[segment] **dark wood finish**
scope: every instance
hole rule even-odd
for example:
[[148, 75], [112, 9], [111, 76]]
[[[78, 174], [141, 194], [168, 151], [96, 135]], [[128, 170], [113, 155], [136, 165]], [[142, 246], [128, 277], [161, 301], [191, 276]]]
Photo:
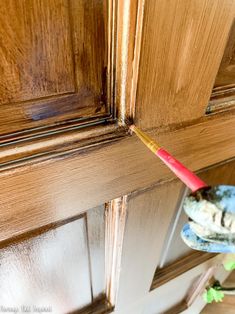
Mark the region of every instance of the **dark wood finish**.
[[207, 109], [207, 113], [212, 113], [230, 109], [235, 103], [235, 21], [234, 19], [230, 32], [226, 47], [223, 56], [217, 75], [215, 81], [211, 96]]
[[[71, 153], [65, 151], [61, 154], [47, 156], [48, 160], [38, 163], [33, 163], [29, 160], [21, 167], [11, 169], [0, 172], [1, 188], [0, 239], [2, 240], [53, 222], [69, 218], [105, 202], [111, 198], [115, 198], [141, 188], [173, 178], [172, 173], [150, 152], [133, 136], [114, 143], [100, 145], [80, 152], [75, 149]], [[203, 123], [167, 133], [157, 135], [155, 131], [150, 134], [161, 143], [165, 143], [165, 147], [173, 154], [193, 170], [196, 170], [233, 157], [235, 153], [235, 126], [234, 119], [229, 115], [216, 119], [208, 119]], [[201, 158], [195, 158], [196, 154]], [[99, 177], [99, 184], [96, 183]], [[223, 148], [221, 150], [219, 143]]]
[[1, 56], [0, 65], [1, 72], [0, 85], [0, 134], [7, 134], [34, 128], [56, 125], [76, 119], [91, 119], [95, 117], [110, 117], [111, 109], [106, 99], [107, 89], [107, 68], [108, 60], [107, 31], [108, 9], [105, 1], [86, 0], [73, 1], [59, 0], [21, 1], [14, 0], [1, 2], [0, 19]]
[[80, 310], [68, 313], [69, 314], [107, 314], [112, 312], [114, 308], [111, 305], [105, 298], [101, 298], [94, 302], [90, 305]]
[[181, 313], [187, 309], [188, 308], [187, 304], [185, 300], [184, 300], [180, 302], [168, 310], [163, 312], [165, 313], [162, 314], [174, 314], [172, 313], [176, 314]]
[[157, 269], [154, 275], [153, 281], [150, 290], [156, 289], [158, 287], [175, 278], [185, 272], [213, 257], [216, 255], [214, 254], [206, 253], [198, 251], [193, 251], [193, 252], [180, 259], [161, 269]]
[[107, 143], [111, 143], [126, 137], [127, 133], [126, 129], [117, 126], [113, 124], [109, 125], [105, 123], [95, 127], [87, 126], [85, 130], [81, 130], [79, 127], [75, 126], [70, 127], [66, 126], [66, 130], [60, 129], [54, 132], [48, 132], [48, 134], [38, 134], [38, 132], [29, 138], [16, 138], [12, 141], [3, 140], [0, 146], [0, 167], [7, 166], [13, 167], [13, 163], [21, 164], [29, 161], [29, 159], [32, 161], [38, 158], [41, 160], [50, 158], [54, 155], [57, 155], [61, 153], [85, 150], [90, 147], [94, 147]]

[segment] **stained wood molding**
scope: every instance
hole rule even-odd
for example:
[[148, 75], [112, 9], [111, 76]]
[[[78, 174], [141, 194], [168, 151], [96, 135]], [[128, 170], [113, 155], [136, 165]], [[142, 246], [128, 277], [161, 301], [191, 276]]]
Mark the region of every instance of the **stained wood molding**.
[[182, 258], [181, 258], [168, 266], [164, 267], [161, 269], [157, 269], [154, 275], [153, 281], [151, 286], [150, 291], [155, 289], [160, 286], [173, 279], [185, 272], [202, 263], [206, 261], [211, 258], [215, 257], [215, 254], [210, 253], [206, 253], [198, 251], [195, 251], [191, 253]]
[[105, 232], [105, 252], [106, 260], [105, 264], [106, 274], [106, 294], [107, 298], [112, 305], [114, 305], [116, 301], [118, 289], [119, 280], [121, 263], [122, 251], [122, 247], [125, 227], [127, 210], [127, 196], [124, 196], [117, 199], [115, 199], [109, 202], [106, 207], [105, 218], [105, 225], [106, 223]]
[[173, 313], [176, 314], [181, 313], [186, 310], [190, 308], [190, 307], [196, 299], [202, 292], [205, 288], [207, 284], [212, 277], [216, 271], [216, 266], [212, 266], [206, 271], [196, 280], [185, 298], [177, 304], [165, 312], [163, 313], [165, 314], [169, 314]]
[[[63, 152], [53, 152], [45, 157], [44, 162], [42, 157], [32, 160], [28, 159], [20, 165], [21, 161], [17, 164], [8, 165], [8, 169], [0, 171], [1, 189], [0, 194], [1, 198], [0, 233], [0, 239], [2, 240], [33, 229], [80, 214], [90, 208], [95, 207], [110, 200], [154, 184], [158, 184], [174, 178], [171, 172], [133, 136], [129, 137], [124, 136], [121, 140], [101, 144], [79, 151], [75, 146], [71, 151], [67, 150], [66, 143]], [[174, 155], [192, 170], [201, 169], [235, 156], [235, 116], [230, 113], [226, 115], [216, 115], [212, 118], [205, 119], [200, 123], [161, 134], [157, 129], [148, 133], [161, 143]], [[99, 177], [99, 185], [95, 179]], [[194, 158], [198, 154], [199, 158]], [[22, 182], [24, 187], [22, 191]]]
[[185, 300], [181, 301], [177, 304], [168, 310], [166, 312], [165, 310], [163, 314], [174, 314], [172, 313], [176, 314], [181, 313], [187, 309], [188, 308], [187, 304]]
[[71, 312], [67, 314], [107, 314], [112, 312], [113, 310], [113, 308], [111, 304], [107, 301], [105, 297], [100, 299], [99, 299], [90, 305], [80, 310]]
[[64, 152], [71, 153], [75, 151], [83, 150], [83, 152], [90, 147], [94, 149], [97, 145], [101, 146], [108, 143], [119, 140], [127, 135], [127, 132], [125, 128], [121, 128], [114, 124], [107, 125], [107, 123], [103, 125], [91, 126], [81, 130], [80, 128], [76, 126], [55, 132], [50, 132], [47, 134], [35, 134], [34, 136], [18, 139], [8, 142], [2, 142], [2, 146], [0, 143], [0, 167], [13, 167], [13, 164], [27, 164], [28, 162], [37, 159], [41, 161], [47, 159]]
[[206, 111], [207, 114], [213, 114], [224, 111], [233, 109], [233, 108], [235, 104], [235, 86], [233, 85], [228, 85], [230, 86], [226, 86], [215, 88], [214, 88], [209, 102]]
[[[179, 303], [175, 305], [165, 312], [164, 313], [168, 314], [173, 313], [177, 314], [182, 312], [191, 307], [199, 296], [201, 295], [207, 285], [213, 277], [216, 274], [220, 267], [223, 267], [222, 262], [226, 259], [226, 255], [230, 255], [228, 254], [214, 254], [214, 256], [208, 261], [204, 264], [208, 267], [204, 267], [204, 270], [199, 277], [196, 277], [186, 295]], [[200, 264], [198, 263], [197, 267]]]
[[134, 118], [135, 112], [135, 101], [136, 97], [138, 76], [141, 45], [144, 8], [145, 0], [127, 0], [125, 1], [118, 1], [117, 16], [117, 42], [116, 65], [116, 85], [115, 102], [117, 107], [119, 123], [125, 126], [125, 118]]

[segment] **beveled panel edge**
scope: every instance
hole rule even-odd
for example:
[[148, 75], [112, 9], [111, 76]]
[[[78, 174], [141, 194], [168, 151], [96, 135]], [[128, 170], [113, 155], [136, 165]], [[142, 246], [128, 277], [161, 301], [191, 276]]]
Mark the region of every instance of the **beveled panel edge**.
[[[80, 140], [83, 134], [85, 140], [89, 134], [77, 133], [74, 141], [70, 139], [71, 147], [67, 138], [63, 143], [63, 135], [60, 144], [61, 151], [56, 150], [57, 143], [51, 142], [53, 149], [47, 154], [33, 158], [32, 149], [28, 148], [28, 156], [23, 161], [19, 158], [10, 164], [2, 166], [0, 173], [1, 187], [0, 191], [1, 197], [1, 240], [5, 239], [45, 225], [71, 217], [113, 199], [153, 185], [158, 185], [174, 179], [173, 174], [150, 152], [139, 142], [135, 136], [128, 136], [124, 127], [118, 131], [114, 125], [114, 132], [109, 130], [110, 139], [103, 133], [105, 128], [100, 127], [100, 135], [93, 138], [90, 133], [90, 142], [85, 149], [80, 146], [88, 142]], [[233, 144], [235, 139], [235, 116], [227, 116], [216, 119], [208, 119], [201, 123], [158, 135], [156, 130], [148, 133], [164, 145], [173, 155], [194, 171], [234, 158], [235, 154], [235, 148]], [[201, 158], [195, 158], [196, 153]], [[17, 144], [13, 148], [17, 151]], [[2, 158], [6, 152], [2, 151]], [[97, 142], [94, 145], [94, 138]], [[95, 195], [91, 199], [90, 195]], [[44, 207], [42, 212], [42, 202]], [[185, 148], [187, 152], [185, 156]]]
[[76, 310], [72, 312], [68, 313], [69, 314], [107, 314], [112, 312], [114, 308], [107, 300], [104, 295], [103, 297], [96, 300], [91, 304], [79, 310]]
[[127, 129], [123, 127], [120, 127], [114, 123], [108, 123], [105, 121], [101, 122], [99, 120], [87, 125], [86, 129], [76, 126], [63, 130], [59, 130], [56, 132], [49, 132], [45, 134], [36, 134], [29, 138], [27, 137], [23, 139], [17, 139], [11, 142], [0, 144], [0, 171], [3, 169], [16, 168], [14, 167], [30, 164], [35, 161], [41, 161], [49, 159], [55, 156], [59, 156], [61, 154], [71, 154], [75, 151], [81, 151], [85, 152], [87, 148], [94, 148], [98, 145], [101, 146], [121, 139], [128, 134]]
[[216, 254], [212, 253], [208, 253], [197, 251], [193, 251], [185, 256], [172, 263], [171, 263], [167, 266], [166, 266], [161, 269], [156, 269], [150, 290], [151, 291], [155, 289], [173, 279], [187, 271], [204, 262], [210, 259], [216, 255]]
[[212, 91], [211, 97], [209, 101], [208, 105], [206, 109], [206, 114], [213, 114], [234, 109], [235, 103], [235, 85], [232, 85], [228, 86], [224, 86], [220, 88], [214, 89]]
[[105, 207], [105, 261], [106, 269], [105, 273], [106, 289], [106, 294], [107, 298], [112, 305], [115, 305], [117, 297], [122, 257], [122, 249], [125, 229], [125, 225], [127, 217], [127, 202], [128, 196], [127, 195], [114, 199], [107, 203]]
[[[16, 137], [11, 140], [7, 138], [2, 142], [0, 140], [0, 171], [30, 164], [66, 154], [72, 154], [76, 151], [81, 151], [85, 152], [88, 148], [97, 148], [110, 143], [121, 140], [130, 136], [127, 125], [119, 125], [116, 119], [104, 119], [94, 119], [92, 122], [86, 121], [86, 128], [76, 123], [72, 123], [55, 129], [49, 129], [46, 133], [38, 131], [30, 136], [27, 135], [21, 138]], [[235, 120], [235, 110], [218, 112], [214, 114], [205, 116], [199, 119], [188, 121], [182, 124], [173, 124], [163, 128], [150, 129], [147, 133], [162, 144], [166, 141], [165, 148], [171, 149], [167, 144], [170, 140], [171, 136], [182, 136], [182, 132], [193, 134], [193, 129], [199, 127], [205, 130], [210, 129], [217, 124], [226, 124], [232, 126]], [[231, 156], [225, 159], [232, 158]]]

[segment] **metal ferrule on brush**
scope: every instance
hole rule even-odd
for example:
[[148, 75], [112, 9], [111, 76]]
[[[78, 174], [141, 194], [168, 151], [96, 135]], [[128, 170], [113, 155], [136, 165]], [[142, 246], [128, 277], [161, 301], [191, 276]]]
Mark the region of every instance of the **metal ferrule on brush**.
[[152, 152], [156, 154], [156, 153], [160, 148], [160, 147], [152, 138], [135, 126], [133, 125], [131, 125], [130, 128], [139, 138]]

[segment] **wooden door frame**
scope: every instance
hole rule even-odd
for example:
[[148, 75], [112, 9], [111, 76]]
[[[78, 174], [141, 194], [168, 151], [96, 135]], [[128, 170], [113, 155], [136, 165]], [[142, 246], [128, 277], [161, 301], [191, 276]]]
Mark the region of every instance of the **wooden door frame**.
[[[109, 86], [110, 100], [113, 96], [117, 112], [111, 123], [96, 121], [82, 130], [79, 125], [70, 125], [57, 130], [49, 130], [47, 134], [38, 133], [27, 138], [21, 139], [16, 138], [10, 142], [6, 142], [0, 147], [1, 209], [0, 231], [1, 241], [18, 236], [22, 234], [83, 213], [89, 209], [116, 199], [126, 200], [131, 193], [138, 193], [150, 187], [160, 187], [165, 183], [171, 184], [174, 177], [134, 136], [129, 135], [125, 122], [126, 117], [135, 119], [135, 110], [144, 19], [145, 0], [132, 0], [122, 1], [114, 0], [110, 2], [109, 17], [109, 40], [108, 45], [110, 53]], [[234, 158], [235, 148], [231, 143], [235, 143], [235, 109], [228, 112], [201, 117], [180, 123], [167, 126], [148, 129], [147, 133], [164, 145], [191, 170], [198, 170], [220, 162]], [[116, 295], [118, 287], [117, 282], [120, 275], [116, 262], [124, 254], [121, 249], [117, 255], [116, 246], [108, 263], [111, 269], [109, 279], [115, 274], [111, 280], [111, 288], [108, 293], [111, 303], [117, 300], [122, 304], [126, 303], [124, 299], [120, 301]], [[121, 230], [117, 231], [119, 224], [118, 216], [113, 220], [109, 216], [112, 226], [108, 240], [112, 243], [112, 237], [116, 235], [121, 243], [124, 236], [127, 243], [134, 234], [126, 236], [123, 223]], [[219, 47], [220, 53], [213, 60], [213, 68], [218, 68], [226, 41], [224, 39]], [[145, 262], [155, 266], [150, 270], [154, 275], [156, 264], [156, 256], [150, 256]], [[214, 77], [210, 77], [207, 83], [209, 96]], [[149, 283], [140, 288], [149, 291], [152, 278], [147, 278]], [[130, 267], [136, 261], [131, 258], [122, 268]], [[147, 242], [149, 250], [154, 250], [153, 246]], [[226, 21], [227, 25], [231, 24], [232, 18]], [[137, 267], [134, 272], [138, 273], [142, 271]], [[195, 158], [195, 153], [200, 154], [200, 158]], [[150, 276], [150, 271], [146, 276]]]

